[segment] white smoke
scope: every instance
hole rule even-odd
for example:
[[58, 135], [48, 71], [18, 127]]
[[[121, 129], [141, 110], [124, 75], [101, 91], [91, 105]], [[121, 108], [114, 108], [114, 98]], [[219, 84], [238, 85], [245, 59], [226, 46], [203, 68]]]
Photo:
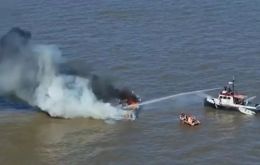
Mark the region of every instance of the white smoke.
[[60, 61], [61, 59], [61, 54], [58, 49], [52, 46], [38, 46], [34, 48], [36, 53], [37, 51], [40, 58], [38, 58], [39, 70], [38, 77], [40, 81], [39, 85], [35, 91], [35, 97], [34, 104], [41, 108], [42, 110], [47, 112], [50, 116], [59, 117], [69, 118], [80, 117], [92, 117], [98, 119], [123, 119], [125, 111], [113, 107], [108, 103], [104, 103], [97, 100], [90, 87], [88, 79], [70, 75], [65, 75], [56, 73], [55, 68], [55, 62]]
[[[38, 107], [42, 110], [46, 112], [51, 116], [56, 117], [68, 118], [83, 117], [91, 117], [97, 119], [113, 119], [117, 120], [124, 119], [127, 112], [119, 108], [111, 106], [109, 103], [104, 103], [98, 100], [92, 91], [90, 81], [86, 78], [73, 75], [68, 75], [59, 73], [57, 67], [60, 63], [64, 62], [60, 51], [56, 46], [50, 45], [39, 45], [27, 44], [22, 46], [18, 44], [19, 50], [18, 52], [8, 51], [5, 50], [6, 45], [2, 38], [2, 51], [0, 51], [2, 59], [0, 66], [0, 90], [1, 94], [10, 94], [10, 93], [34, 106]], [[17, 47], [17, 43], [15, 43], [15, 47]]]

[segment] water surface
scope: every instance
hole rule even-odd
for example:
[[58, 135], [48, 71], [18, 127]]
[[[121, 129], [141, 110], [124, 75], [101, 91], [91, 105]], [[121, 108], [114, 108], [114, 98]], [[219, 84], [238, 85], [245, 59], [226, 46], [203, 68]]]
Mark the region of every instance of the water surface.
[[[74, 1], [54, 1], [12, 0], [7, 2], [1, 1], [0, 10], [0, 33], [2, 37], [13, 25], [32, 31], [35, 43], [56, 44], [61, 48], [63, 55], [72, 60], [79, 59], [87, 64], [93, 73], [111, 78], [118, 87], [128, 86], [132, 88], [145, 100], [181, 92], [222, 86], [235, 75], [238, 83], [237, 89], [249, 94], [257, 96], [256, 102], [260, 102], [260, 73], [259, 69], [260, 59], [260, 2], [255, 0], [249, 1], [212, 1], [196, 0], [192, 1], [146, 0], [121, 1], [117, 0], [86, 1], [82, 0]], [[101, 120], [87, 119], [54, 119], [40, 112], [2, 100], [0, 107], [0, 164], [186, 164], [190, 163], [201, 164], [259, 164], [260, 146], [258, 130], [260, 129], [260, 116], [250, 117], [234, 112], [217, 111], [203, 107], [202, 99], [195, 96], [190, 96], [155, 104], [144, 106], [139, 118], [135, 122], [122, 121], [110, 124]], [[181, 112], [192, 113], [198, 117], [202, 124], [194, 129], [179, 123], [178, 116]]]

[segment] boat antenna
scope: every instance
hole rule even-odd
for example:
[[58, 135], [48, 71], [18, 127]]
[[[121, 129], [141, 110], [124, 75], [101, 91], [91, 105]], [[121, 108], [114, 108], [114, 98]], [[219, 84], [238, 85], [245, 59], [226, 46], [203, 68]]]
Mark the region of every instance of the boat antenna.
[[235, 81], [235, 76], [233, 74], [233, 81], [232, 79], [233, 84], [232, 82], [232, 89], [234, 95], [235, 89], [235, 83], [234, 85]]

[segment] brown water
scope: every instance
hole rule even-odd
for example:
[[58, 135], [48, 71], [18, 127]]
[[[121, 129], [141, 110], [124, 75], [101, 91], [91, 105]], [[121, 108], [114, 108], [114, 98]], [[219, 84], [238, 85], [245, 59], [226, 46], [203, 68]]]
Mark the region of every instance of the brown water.
[[[178, 1], [121, 1], [117, 0], [107, 1], [54, 1], [12, 0], [7, 3], [2, 1], [0, 7], [0, 32], [1, 36], [14, 26], [18, 26], [32, 31], [34, 40], [39, 43], [57, 44], [69, 59], [80, 59], [92, 68], [93, 72], [103, 76], [110, 76], [118, 86], [130, 86], [145, 100], [181, 92], [222, 86], [235, 75], [238, 82], [238, 89], [253, 96], [257, 95], [255, 102], [260, 102], [260, 74], [259, 70], [260, 36], [260, 3], [256, 1], [194, 1], [190, 2]], [[194, 95], [144, 106], [138, 119], [132, 122], [126, 121], [110, 122], [99, 120], [81, 118], [73, 119], [54, 119], [36, 110], [1, 100], [0, 113], [0, 164], [129, 164], [259, 164], [260, 148], [259, 136], [260, 116], [250, 117], [237, 112], [218, 111], [203, 107], [202, 99]], [[178, 121], [178, 115], [182, 112], [192, 113], [200, 120], [202, 124], [194, 128], [183, 125]]]

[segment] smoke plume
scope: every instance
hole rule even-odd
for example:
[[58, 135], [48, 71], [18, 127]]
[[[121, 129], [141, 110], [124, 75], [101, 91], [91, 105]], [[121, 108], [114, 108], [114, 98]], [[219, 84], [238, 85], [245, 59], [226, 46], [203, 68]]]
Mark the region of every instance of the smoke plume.
[[98, 119], [123, 119], [127, 112], [112, 106], [110, 103], [104, 103], [112, 98], [120, 97], [120, 91], [104, 81], [96, 75], [92, 75], [88, 73], [84, 73], [79, 69], [70, 66], [68, 70], [73, 70], [73, 72], [63, 71], [62, 67], [66, 68], [67, 61], [62, 56], [61, 51], [54, 45], [41, 45], [32, 43], [31, 38], [31, 33], [18, 28], [13, 28], [1, 38], [0, 43], [0, 95], [5, 96], [14, 96], [26, 102], [32, 106], [38, 107], [43, 111], [47, 112], [50, 116], [67, 118], [82, 117], [90, 117]]

